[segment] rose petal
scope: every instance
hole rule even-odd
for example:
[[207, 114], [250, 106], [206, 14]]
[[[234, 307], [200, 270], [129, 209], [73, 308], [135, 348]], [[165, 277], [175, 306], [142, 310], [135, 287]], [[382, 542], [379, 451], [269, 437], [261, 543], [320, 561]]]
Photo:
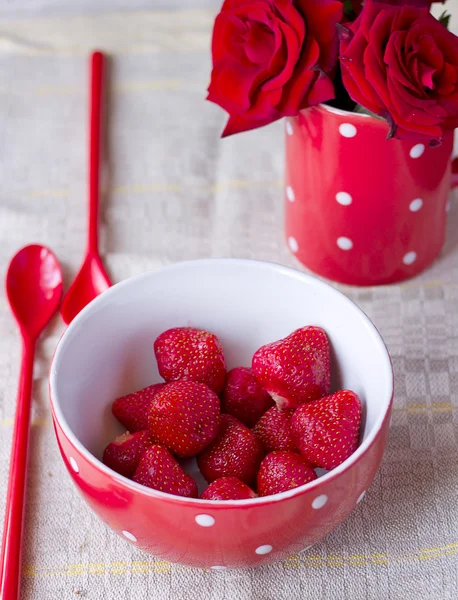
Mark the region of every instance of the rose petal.
[[299, 11], [304, 17], [307, 24], [307, 30], [308, 36], [312, 36], [317, 43], [320, 49], [319, 64], [322, 70], [326, 72], [332, 71], [336, 65], [338, 53], [338, 40], [336, 24], [341, 22], [343, 14], [343, 4], [334, 0], [296, 0], [296, 5]]
[[[302, 43], [298, 46], [296, 33], [286, 24], [280, 22], [279, 26], [283, 39], [283, 44], [282, 48], [283, 52], [279, 52], [270, 65], [270, 70], [278, 74], [267, 82], [264, 89], [269, 90], [285, 85], [292, 77], [301, 53], [302, 47]], [[281, 71], [277, 66], [282, 66]]]
[[281, 105], [279, 109], [282, 115], [287, 116], [295, 116], [303, 105], [303, 101], [307, 94], [311, 86], [317, 80], [317, 72], [311, 71], [311, 69], [316, 63], [319, 57], [320, 50], [316, 41], [311, 38], [307, 38], [304, 50], [301, 58], [296, 69], [295, 76], [284, 86]]

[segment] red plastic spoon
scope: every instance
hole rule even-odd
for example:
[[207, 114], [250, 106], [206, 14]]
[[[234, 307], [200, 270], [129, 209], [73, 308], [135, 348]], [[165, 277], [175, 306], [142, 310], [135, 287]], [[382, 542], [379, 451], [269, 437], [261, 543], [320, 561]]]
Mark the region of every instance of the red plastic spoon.
[[102, 96], [103, 91], [104, 57], [101, 52], [94, 52], [91, 57], [90, 90], [91, 90], [90, 107], [89, 171], [89, 228], [88, 243], [85, 258], [78, 274], [65, 296], [61, 309], [61, 314], [65, 323], [69, 324], [78, 313], [93, 299], [112, 285], [109, 277], [103, 265], [98, 248], [99, 193], [99, 179], [101, 148]]
[[59, 264], [53, 253], [45, 247], [38, 245], [30, 245], [19, 251], [12, 260], [7, 273], [6, 290], [11, 309], [19, 327], [22, 338], [22, 359], [13, 437], [0, 567], [0, 600], [15, 600], [19, 599], [22, 535], [26, 481], [28, 447], [34, 355], [36, 343], [41, 333], [58, 308], [62, 294], [62, 276]]

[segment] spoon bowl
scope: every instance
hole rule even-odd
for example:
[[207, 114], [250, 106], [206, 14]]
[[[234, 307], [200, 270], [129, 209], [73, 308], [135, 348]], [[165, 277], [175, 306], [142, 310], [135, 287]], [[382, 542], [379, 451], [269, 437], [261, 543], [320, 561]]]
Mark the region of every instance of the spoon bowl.
[[76, 277], [64, 298], [61, 308], [61, 315], [65, 323], [69, 324], [78, 313], [91, 301], [111, 286], [111, 281], [107, 273], [99, 256], [90, 253], [86, 257]]
[[59, 264], [54, 254], [47, 248], [40, 245], [29, 245], [18, 252], [12, 260], [9, 266], [6, 282], [6, 291], [11, 310], [23, 334], [32, 339], [36, 339], [58, 308], [63, 289], [62, 276]]

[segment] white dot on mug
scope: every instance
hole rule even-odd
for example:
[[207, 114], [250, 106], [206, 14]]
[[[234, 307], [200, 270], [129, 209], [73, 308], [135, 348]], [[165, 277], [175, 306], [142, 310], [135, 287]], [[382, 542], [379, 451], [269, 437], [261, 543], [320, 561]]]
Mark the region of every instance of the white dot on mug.
[[273, 549], [271, 545], [262, 545], [255, 549], [256, 554], [261, 555], [269, 554], [272, 550]]
[[352, 138], [357, 135], [357, 130], [355, 126], [353, 124], [347, 123], [342, 123], [339, 127], [339, 131], [342, 136], [346, 138]]
[[406, 265], [411, 265], [416, 261], [417, 257], [417, 256], [416, 252], [412, 251], [409, 251], [403, 258], [403, 263]]
[[290, 186], [287, 186], [286, 191], [286, 193], [287, 197], [290, 202], [294, 202], [296, 198], [295, 195], [294, 189]]
[[296, 253], [298, 252], [299, 248], [298, 242], [297, 241], [294, 237], [290, 236], [288, 239], [288, 244], [291, 251], [291, 252]]
[[328, 500], [328, 499], [327, 495], [323, 494], [314, 499], [312, 503], [312, 507], [317, 510], [322, 508], [323, 507], [324, 507]]
[[342, 250], [347, 251], [352, 249], [353, 247], [353, 243], [351, 239], [347, 237], [339, 237], [337, 240], [337, 246]]
[[196, 523], [202, 527], [212, 527], [215, 523], [215, 518], [210, 515], [204, 514], [200, 514], [195, 517], [195, 519]]
[[421, 209], [423, 205], [423, 201], [421, 198], [417, 198], [410, 203], [409, 207], [411, 212], [417, 212]]
[[122, 533], [126, 539], [127, 539], [132, 542], [137, 542], [137, 538], [133, 534], [128, 531], [124, 530]]
[[336, 200], [339, 204], [343, 206], [347, 206], [351, 205], [353, 200], [351, 195], [349, 193], [342, 191], [343, 192], [338, 192], [336, 195]]
[[418, 158], [422, 156], [425, 150], [425, 145], [420, 143], [415, 145], [411, 148], [410, 153], [411, 158], [417, 159]]

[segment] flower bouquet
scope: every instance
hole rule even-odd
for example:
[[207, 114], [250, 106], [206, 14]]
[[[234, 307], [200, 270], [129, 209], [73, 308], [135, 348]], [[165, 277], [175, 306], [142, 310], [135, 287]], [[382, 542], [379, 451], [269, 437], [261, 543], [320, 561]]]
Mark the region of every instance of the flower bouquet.
[[344, 0], [226, 0], [215, 20], [212, 47], [213, 67], [207, 99], [221, 106], [230, 115], [222, 137], [262, 127], [285, 116], [286, 146], [286, 235], [289, 247], [302, 263], [320, 275], [341, 282], [361, 285], [391, 283], [419, 273], [437, 257], [444, 243], [447, 201], [451, 183], [451, 158], [454, 128], [458, 127], [458, 38], [447, 29], [449, 15], [444, 11], [438, 20], [430, 12], [430, 0]]

